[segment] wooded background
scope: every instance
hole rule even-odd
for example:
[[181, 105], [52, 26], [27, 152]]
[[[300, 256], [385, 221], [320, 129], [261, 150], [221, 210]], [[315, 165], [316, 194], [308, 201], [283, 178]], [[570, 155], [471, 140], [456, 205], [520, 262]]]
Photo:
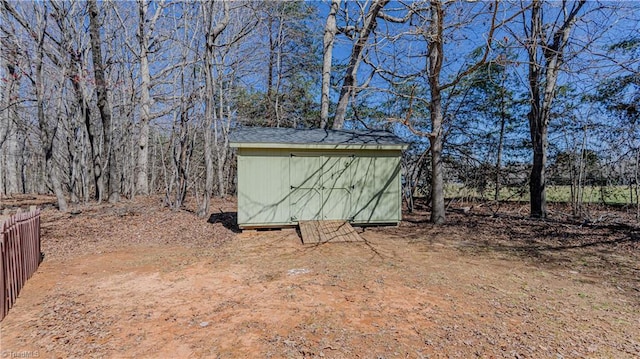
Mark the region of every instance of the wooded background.
[[639, 104], [640, 96], [640, 4], [635, 2], [562, 1], [400, 1], [376, 0], [307, 2], [237, 1], [187, 2], [155, 1], [51, 1], [29, 2], [0, 0], [1, 76], [0, 121], [0, 196], [15, 193], [55, 193], [60, 210], [67, 210], [68, 204], [160, 193], [168, 206], [181, 209], [187, 196], [194, 196], [202, 216], [209, 214], [209, 197], [235, 193], [235, 157], [228, 145], [228, 133], [238, 126], [311, 127], [359, 129], [371, 128], [392, 130], [412, 144], [403, 159], [404, 189], [411, 210], [413, 194], [428, 196], [434, 224], [445, 221], [445, 197], [454, 188], [473, 189], [474, 196], [497, 201], [527, 191], [533, 217], [547, 216], [546, 191], [551, 185], [566, 186], [574, 215], [584, 214], [585, 187], [628, 188], [623, 202], [640, 212], [638, 193], [640, 154]]

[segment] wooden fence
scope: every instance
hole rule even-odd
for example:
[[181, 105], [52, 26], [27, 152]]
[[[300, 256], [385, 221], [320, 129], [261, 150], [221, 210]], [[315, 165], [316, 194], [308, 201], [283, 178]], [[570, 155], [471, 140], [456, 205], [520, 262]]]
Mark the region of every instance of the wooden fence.
[[2, 302], [0, 306], [0, 321], [4, 318], [15, 302], [19, 292], [27, 281], [37, 269], [41, 261], [40, 240], [40, 210], [34, 210], [24, 213], [18, 213], [3, 221], [0, 218], [0, 298]]

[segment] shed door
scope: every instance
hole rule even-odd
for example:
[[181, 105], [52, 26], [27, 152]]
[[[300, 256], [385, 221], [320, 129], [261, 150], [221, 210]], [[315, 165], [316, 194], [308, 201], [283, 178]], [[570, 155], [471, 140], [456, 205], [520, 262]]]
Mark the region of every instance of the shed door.
[[291, 188], [290, 195], [291, 221], [304, 220], [317, 220], [321, 219], [322, 198], [321, 187], [321, 163], [321, 158], [316, 156], [290, 156], [290, 180]]
[[322, 195], [323, 199], [322, 214], [322, 218], [326, 220], [341, 219], [347, 220], [350, 216], [351, 206], [351, 189], [352, 185], [351, 172], [349, 167], [353, 160], [353, 157], [323, 157], [322, 185]]
[[301, 156], [291, 155], [290, 160], [290, 181], [291, 185], [290, 200], [292, 221], [330, 219], [349, 219], [351, 208], [351, 172], [349, 167], [353, 161], [353, 156]]

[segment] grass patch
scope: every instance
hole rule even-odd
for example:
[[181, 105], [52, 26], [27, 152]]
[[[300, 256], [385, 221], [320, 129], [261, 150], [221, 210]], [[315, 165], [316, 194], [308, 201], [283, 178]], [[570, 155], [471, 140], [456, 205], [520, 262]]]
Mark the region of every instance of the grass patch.
[[[585, 186], [583, 194], [583, 203], [603, 203], [611, 205], [620, 205], [631, 204], [631, 193], [628, 186]], [[445, 197], [450, 198], [489, 199], [494, 199], [494, 191], [492, 190], [481, 192], [477, 189], [457, 184], [447, 184], [445, 187]], [[529, 189], [525, 187], [503, 187], [500, 190], [499, 200], [504, 201], [527, 202], [530, 200]], [[571, 187], [567, 185], [548, 185], [546, 193], [547, 201], [559, 203], [567, 203], [571, 201]]]

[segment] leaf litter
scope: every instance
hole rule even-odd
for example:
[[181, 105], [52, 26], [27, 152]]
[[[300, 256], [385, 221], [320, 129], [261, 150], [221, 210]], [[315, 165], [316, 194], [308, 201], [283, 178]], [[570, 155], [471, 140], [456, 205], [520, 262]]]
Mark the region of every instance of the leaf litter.
[[429, 225], [425, 210], [406, 215], [399, 227], [367, 228], [361, 234], [365, 242], [304, 246], [293, 231], [237, 232], [234, 200], [212, 200], [213, 214], [207, 219], [198, 219], [192, 210], [173, 211], [163, 206], [160, 198], [150, 197], [115, 204], [87, 205], [67, 214], [45, 209], [42, 226], [44, 262], [22, 291], [16, 305], [0, 325], [2, 349], [14, 352], [37, 351], [42, 357], [176, 357], [371, 358], [484, 357], [507, 358], [640, 357], [640, 304], [637, 227], [622, 211], [611, 217], [617, 222], [586, 223], [558, 216], [540, 222], [521, 216], [516, 204], [497, 214], [476, 206], [471, 211], [452, 211], [445, 226]]

